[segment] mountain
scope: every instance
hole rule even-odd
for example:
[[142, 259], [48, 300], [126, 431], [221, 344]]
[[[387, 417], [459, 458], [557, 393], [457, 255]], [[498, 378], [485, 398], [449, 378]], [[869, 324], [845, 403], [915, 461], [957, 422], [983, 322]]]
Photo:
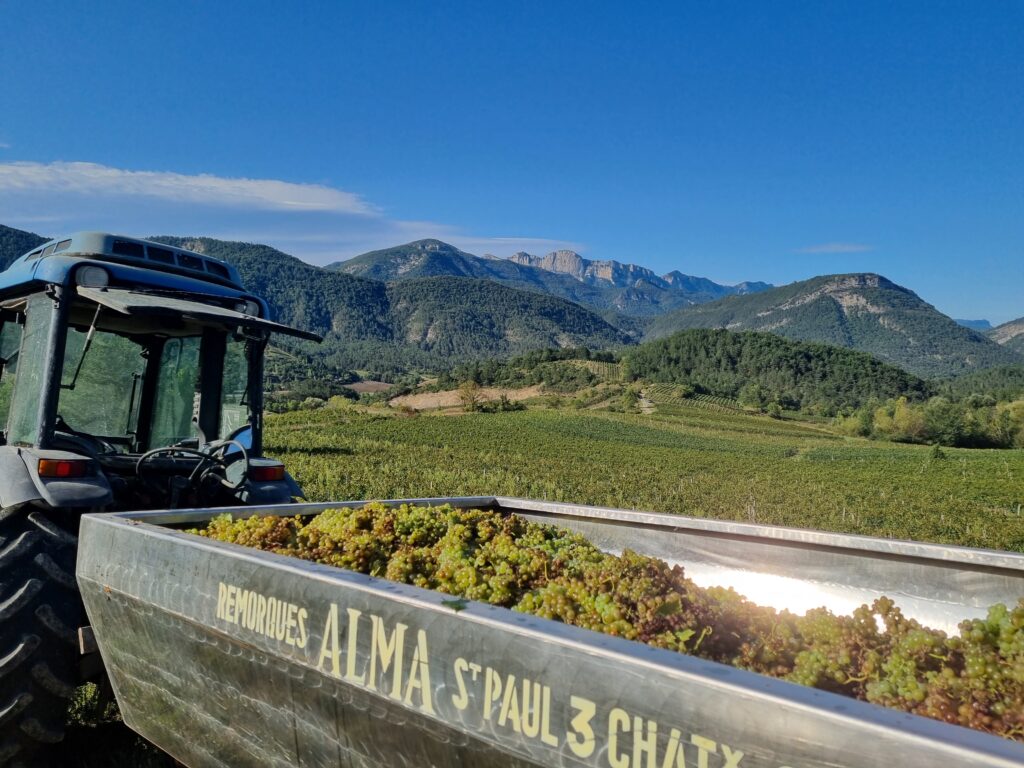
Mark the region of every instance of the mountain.
[[994, 341], [1024, 356], [1024, 318], [1018, 319], [1002, 324], [986, 332], [987, 336]]
[[983, 319], [974, 320], [966, 319], [953, 319], [957, 324], [970, 329], [983, 332], [992, 329], [990, 321]]
[[[221, 258], [236, 266], [247, 289], [267, 299], [277, 320], [325, 335], [323, 346], [298, 345], [299, 352], [342, 369], [363, 368], [394, 371], [412, 367], [443, 368], [455, 361], [524, 352], [535, 348], [560, 347], [603, 348], [628, 344], [631, 338], [594, 312], [563, 298], [487, 280], [447, 276], [413, 278], [390, 284], [336, 270], [313, 266], [269, 246], [197, 237], [162, 236], [152, 239]], [[0, 227], [0, 264], [6, 265], [47, 238], [7, 227]], [[575, 283], [569, 277], [542, 275]], [[471, 266], [477, 258], [466, 255]]]
[[565, 275], [560, 275], [527, 266], [522, 266], [503, 259], [476, 257], [440, 240], [426, 239], [391, 248], [366, 253], [351, 259], [326, 265], [325, 269], [356, 276], [387, 282], [426, 277], [451, 276], [492, 280], [511, 287], [544, 293], [602, 309], [613, 309], [601, 291]]
[[572, 250], [558, 250], [543, 256], [533, 256], [524, 252], [515, 253], [507, 260], [524, 265], [537, 267], [552, 272], [570, 275], [576, 279], [593, 285], [610, 284], [616, 287], [630, 287], [641, 281], [659, 284], [665, 282], [650, 270], [636, 265], [607, 260], [595, 261], [585, 259]]
[[674, 271], [663, 278], [643, 267], [611, 261], [590, 261], [571, 251], [556, 251], [542, 258], [521, 252], [505, 260], [487, 254], [480, 258], [441, 241], [429, 239], [364, 254], [348, 260], [330, 264], [327, 268], [353, 275], [390, 282], [421, 277], [449, 275], [491, 280], [514, 287], [542, 292], [582, 304], [605, 313], [605, 318], [627, 331], [636, 327], [635, 323], [615, 318], [606, 312], [616, 312], [628, 318], [647, 318], [680, 307], [716, 299], [733, 293], [758, 291], [764, 283], [745, 283], [742, 288], [719, 285], [707, 279], [690, 277]]
[[[873, 274], [826, 276], [763, 291], [764, 283], [729, 289], [758, 291], [683, 308], [659, 317], [623, 316], [613, 308], [620, 299], [634, 308], [648, 300], [651, 311], [664, 306], [666, 291], [673, 291], [685, 303], [700, 295], [708, 298], [723, 286], [676, 272], [661, 277], [634, 265], [589, 261], [567, 251], [545, 263], [572, 270], [584, 278], [504, 259], [475, 257], [434, 239], [376, 252], [326, 268], [316, 267], [267, 246], [200, 238], [167, 237], [158, 239], [223, 258], [237, 266], [248, 289], [266, 298], [280, 320], [326, 335], [324, 346], [302, 348], [303, 353], [334, 367], [396, 371], [413, 367], [439, 369], [475, 357], [518, 354], [541, 346], [602, 348], [626, 345], [646, 329], [649, 340], [688, 328], [721, 328], [768, 331], [793, 339], [819, 341], [867, 352], [923, 377], [951, 376], [1000, 365], [1021, 365], [1024, 348], [1024, 318], [998, 327], [984, 335], [958, 325], [906, 289]], [[47, 238], [0, 225], [0, 265], [6, 265]]]
[[558, 250], [543, 256], [534, 256], [524, 252], [519, 252], [509, 257], [509, 261], [526, 266], [538, 267], [550, 272], [569, 275], [577, 280], [612, 293], [615, 306], [626, 314], [641, 315], [653, 315], [679, 307], [711, 301], [728, 295], [752, 293], [772, 287], [767, 283], [748, 282], [735, 286], [725, 286], [705, 278], [690, 276], [675, 270], [661, 277], [651, 270], [637, 265], [610, 260], [589, 260], [570, 250]]
[[628, 377], [651, 383], [668, 383], [688, 386], [700, 393], [739, 399], [744, 403], [761, 407], [775, 401], [785, 408], [809, 410], [833, 416], [837, 411], [856, 408], [869, 402], [905, 396], [918, 401], [931, 393], [929, 383], [865, 353], [818, 343], [792, 341], [769, 333], [735, 332], [724, 330], [692, 329], [626, 350], [621, 360]]
[[265, 298], [281, 321], [326, 335], [319, 353], [339, 368], [401, 369], [411, 367], [444, 367], [452, 362], [487, 356], [514, 354], [541, 347], [579, 347], [602, 348], [630, 343], [628, 337], [592, 311], [564, 299], [475, 278], [443, 276], [412, 278], [390, 284], [311, 265], [267, 246], [200, 238], [156, 237], [160, 241], [224, 259], [237, 266], [247, 289]]
[[1019, 356], [975, 331], [962, 327], [908, 290], [875, 273], [823, 276], [744, 296], [732, 296], [710, 303], [683, 309], [655, 319], [649, 327], [647, 338], [660, 338], [685, 328], [726, 328], [732, 330], [767, 331], [790, 339], [816, 341], [866, 352], [922, 377], [952, 376], [999, 365], [1020, 363]]
[[458, 277], [433, 277], [398, 282], [388, 285], [391, 321], [397, 337], [406, 343], [452, 359], [469, 359], [489, 355], [504, 355], [545, 347], [566, 348], [579, 347], [602, 348], [627, 344], [630, 339], [590, 310], [563, 299], [508, 287], [491, 281]]
[[0, 271], [4, 270], [16, 259], [49, 239], [33, 233], [16, 229], [2, 225], [0, 225]]
[[383, 283], [327, 270], [309, 264], [266, 245], [217, 240], [212, 238], [160, 236], [151, 239], [209, 255], [229, 262], [237, 268], [247, 289], [267, 300], [279, 321], [324, 335], [332, 334], [338, 338], [358, 340], [389, 340], [392, 332], [388, 315], [387, 289]]

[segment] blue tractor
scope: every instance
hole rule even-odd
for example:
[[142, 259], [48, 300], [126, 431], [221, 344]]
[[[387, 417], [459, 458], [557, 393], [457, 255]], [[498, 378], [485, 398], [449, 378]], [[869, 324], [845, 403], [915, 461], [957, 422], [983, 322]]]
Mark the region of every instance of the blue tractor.
[[42, 762], [41, 745], [61, 740], [68, 699], [80, 682], [78, 629], [85, 618], [74, 576], [79, 515], [88, 511], [249, 505], [288, 502], [302, 493], [280, 462], [262, 457], [263, 359], [272, 332], [319, 340], [316, 335], [272, 322], [267, 302], [245, 291], [236, 268], [221, 260], [159, 243], [96, 232], [85, 232], [49, 242], [18, 258], [0, 277], [0, 414], [6, 419], [0, 447], [0, 765]]

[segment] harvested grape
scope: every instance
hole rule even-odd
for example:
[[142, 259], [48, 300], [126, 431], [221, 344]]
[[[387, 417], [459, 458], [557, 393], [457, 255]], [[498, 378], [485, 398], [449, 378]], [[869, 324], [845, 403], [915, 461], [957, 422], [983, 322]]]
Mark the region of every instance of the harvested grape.
[[892, 600], [882, 597], [844, 617], [819, 607], [801, 616], [756, 605], [729, 588], [702, 588], [686, 577], [683, 567], [627, 550], [618, 556], [604, 553], [580, 535], [559, 528], [485, 510], [372, 503], [361, 507], [332, 509], [310, 518], [259, 516], [238, 520], [223, 514], [191, 533], [398, 581], [673, 650], [1017, 740], [1024, 740], [1024, 597], [1014, 608], [993, 605], [986, 618], [964, 621], [952, 638], [904, 616]]

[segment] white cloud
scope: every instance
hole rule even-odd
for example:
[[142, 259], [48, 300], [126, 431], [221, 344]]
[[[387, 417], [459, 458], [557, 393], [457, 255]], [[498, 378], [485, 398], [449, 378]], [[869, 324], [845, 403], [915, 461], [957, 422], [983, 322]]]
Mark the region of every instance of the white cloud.
[[829, 242], [798, 249], [794, 252], [800, 254], [843, 254], [869, 252], [874, 250], [874, 246], [859, 243], [843, 242]]
[[8, 143], [3, 141], [0, 141], [0, 150], [5, 149], [10, 149], [11, 147], [12, 146]]
[[491, 252], [504, 257], [520, 249], [535, 253], [564, 248], [584, 250], [580, 244], [561, 240], [531, 237], [482, 237], [450, 224], [393, 218], [358, 195], [328, 186], [267, 179], [229, 178], [205, 174], [189, 175], [170, 172], [126, 170], [88, 162], [0, 163], [0, 224], [34, 230], [48, 237], [84, 229], [97, 229], [135, 236], [160, 235], [198, 235], [268, 244], [313, 263], [325, 263], [423, 238], [439, 238], [473, 254]]
[[0, 163], [0, 192], [25, 191], [47, 191], [112, 196], [142, 196], [172, 201], [267, 210], [318, 211], [364, 215], [376, 215], [376, 211], [357, 195], [322, 185], [294, 183], [269, 179], [227, 178], [208, 174], [190, 175], [169, 172], [124, 170], [93, 163], [79, 162], [57, 162], [46, 164], [31, 162]]

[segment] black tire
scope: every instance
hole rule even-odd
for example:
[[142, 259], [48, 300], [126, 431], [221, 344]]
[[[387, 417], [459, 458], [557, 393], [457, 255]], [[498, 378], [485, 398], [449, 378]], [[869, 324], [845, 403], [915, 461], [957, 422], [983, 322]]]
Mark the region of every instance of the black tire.
[[76, 531], [56, 522], [65, 516], [27, 506], [0, 509], [0, 766], [46, 765], [48, 746], [63, 740], [68, 703], [78, 682], [77, 628], [83, 624], [84, 611], [74, 574], [77, 543]]

